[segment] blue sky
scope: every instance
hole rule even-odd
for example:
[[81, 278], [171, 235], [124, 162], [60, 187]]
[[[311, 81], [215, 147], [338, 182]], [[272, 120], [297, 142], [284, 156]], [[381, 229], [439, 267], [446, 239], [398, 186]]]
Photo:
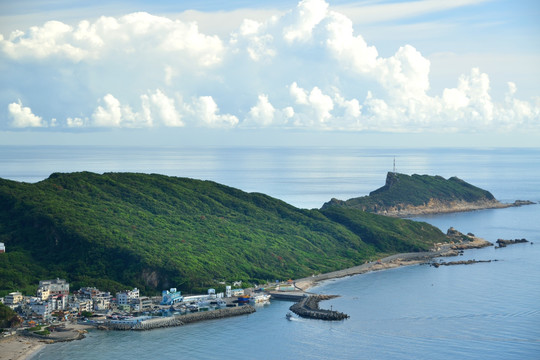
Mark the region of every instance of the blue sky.
[[540, 4], [536, 1], [481, 0], [345, 1], [305, 0], [297, 3], [290, 1], [196, 1], [30, 1], [0, 2], [0, 144], [93, 144], [162, 145], [317, 145], [417, 146], [423, 144], [430, 146], [537, 146], [540, 142], [540, 38]]

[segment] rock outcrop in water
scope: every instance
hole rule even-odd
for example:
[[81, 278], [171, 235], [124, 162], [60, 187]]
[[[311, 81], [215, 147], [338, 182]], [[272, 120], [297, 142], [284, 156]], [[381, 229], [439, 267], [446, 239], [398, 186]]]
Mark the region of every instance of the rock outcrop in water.
[[510, 245], [520, 243], [526, 243], [529, 241], [527, 240], [523, 238], [523, 239], [506, 240], [502, 239], [498, 239], [496, 242], [498, 245], [498, 247], [505, 247], [508, 245]]

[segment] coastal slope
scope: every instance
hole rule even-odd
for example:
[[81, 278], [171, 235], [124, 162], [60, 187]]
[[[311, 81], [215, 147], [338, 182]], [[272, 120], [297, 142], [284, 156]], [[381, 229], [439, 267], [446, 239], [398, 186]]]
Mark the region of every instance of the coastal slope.
[[393, 172], [388, 172], [385, 185], [378, 189], [373, 191], [367, 196], [353, 198], [345, 201], [333, 199], [323, 205], [322, 209], [337, 207], [352, 208], [377, 214], [398, 217], [403, 217], [428, 214], [458, 212], [494, 208], [502, 208], [512, 206], [517, 206], [530, 203], [526, 201], [517, 201], [512, 204], [502, 204], [489, 192], [468, 183], [456, 177], [446, 179], [440, 176], [420, 175], [409, 175]]
[[447, 235], [429, 224], [375, 215], [353, 209], [306, 210], [296, 208], [284, 202], [259, 193], [248, 193], [213, 182], [151, 174], [117, 173], [100, 174], [82, 172], [69, 174], [56, 173], [41, 182], [32, 184], [0, 179], [0, 241], [6, 244], [6, 253], [0, 255], [0, 294], [16, 290], [33, 294], [39, 280], [58, 277], [67, 279], [75, 289], [81, 286], [95, 286], [103, 290], [115, 291], [136, 286], [144, 292], [153, 293], [173, 286], [188, 292], [205, 291], [209, 286], [219, 288], [220, 282], [238, 280], [260, 283], [267, 280], [296, 278], [348, 268], [392, 253], [425, 251], [437, 243], [448, 241]]

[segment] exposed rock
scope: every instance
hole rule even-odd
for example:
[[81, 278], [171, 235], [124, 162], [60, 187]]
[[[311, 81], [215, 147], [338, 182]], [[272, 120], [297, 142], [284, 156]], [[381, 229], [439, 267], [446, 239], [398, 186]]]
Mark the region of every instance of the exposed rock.
[[526, 243], [529, 241], [527, 240], [523, 238], [523, 239], [506, 240], [502, 239], [499, 239], [495, 242], [497, 243], [499, 248], [505, 247], [508, 245], [520, 243]]
[[454, 261], [448, 262], [435, 262], [431, 264], [430, 265], [436, 268], [443, 266], [462, 265], [466, 265], [478, 263], [489, 263], [493, 261], [499, 261], [497, 260], [476, 260], [471, 260]]

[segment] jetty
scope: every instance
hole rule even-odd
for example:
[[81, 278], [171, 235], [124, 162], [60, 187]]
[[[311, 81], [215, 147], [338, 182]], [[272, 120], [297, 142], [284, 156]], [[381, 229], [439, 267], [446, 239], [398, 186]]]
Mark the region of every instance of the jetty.
[[339, 296], [335, 295], [312, 295], [305, 297], [300, 301], [294, 304], [289, 309], [300, 317], [330, 321], [335, 320], [341, 320], [349, 318], [349, 315], [341, 312], [331, 310], [321, 309], [319, 307], [319, 302], [323, 300], [328, 300]]
[[98, 329], [105, 330], [129, 330], [140, 331], [166, 327], [171, 327], [180, 326], [201, 321], [219, 319], [235, 316], [246, 315], [253, 313], [256, 311], [254, 307], [250, 305], [246, 305], [236, 307], [226, 308], [210, 311], [201, 312], [182, 315], [177, 315], [169, 317], [152, 317], [140, 319], [133, 319], [133, 321], [115, 322], [117, 321], [109, 321], [99, 326]]

